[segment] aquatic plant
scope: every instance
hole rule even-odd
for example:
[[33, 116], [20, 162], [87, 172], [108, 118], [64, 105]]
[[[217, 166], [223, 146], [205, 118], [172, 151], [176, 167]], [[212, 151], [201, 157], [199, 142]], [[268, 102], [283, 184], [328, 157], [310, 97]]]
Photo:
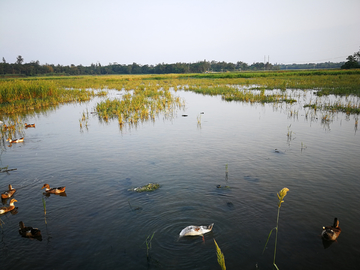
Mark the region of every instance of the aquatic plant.
[[138, 192], [148, 192], [153, 191], [159, 188], [161, 186], [157, 183], [149, 183], [149, 184], [139, 187], [134, 188], [131, 190]]
[[288, 132], [287, 133], [288, 141], [289, 143], [292, 139], [292, 135], [295, 133], [291, 130], [291, 124], [287, 127]]
[[197, 117], [197, 122], [198, 126], [201, 126], [201, 115], [200, 113]]
[[0, 168], [0, 172], [5, 171], [7, 171], [9, 166], [7, 164], [7, 166]]
[[6, 172], [13, 171], [17, 170], [17, 168], [9, 169], [7, 165], [6, 167], [0, 168], [0, 173]]
[[86, 111], [86, 115], [84, 111], [83, 110], [82, 117], [83, 118], [79, 119], [80, 129], [82, 132], [83, 124], [84, 124], [87, 130], [88, 126], [89, 113], [87, 109]]
[[44, 212], [45, 224], [47, 224], [46, 217], [46, 202], [43, 196], [42, 198], [43, 205], [44, 209]]
[[301, 151], [306, 149], [307, 147], [302, 141], [301, 144]]
[[318, 104], [306, 104], [305, 103], [304, 108], [308, 107], [314, 109], [315, 111], [318, 109], [324, 110], [332, 112], [343, 112], [347, 114], [360, 114], [360, 105], [358, 104], [353, 104], [349, 103], [345, 105], [344, 104], [336, 103], [331, 105], [329, 104], [320, 105]]
[[226, 164], [225, 167], [225, 181], [227, 184], [228, 180], [228, 164]]
[[150, 257], [150, 254], [149, 254], [151, 247], [151, 242], [154, 236], [155, 232], [152, 233], [154, 234], [150, 235], [152, 236], [148, 235], [145, 241], [147, 252], [147, 258], [149, 261]]
[[151, 120], [154, 120], [156, 115], [163, 113], [167, 117], [173, 117], [174, 111], [178, 108], [182, 108], [184, 105], [183, 101], [178, 97], [174, 97], [170, 90], [164, 89], [164, 85], [162, 86], [148, 84], [147, 88], [142, 84], [134, 87], [132, 93], [129, 92], [123, 95], [121, 99], [112, 99], [114, 100], [107, 99], [97, 104], [96, 108], [99, 118], [107, 122], [111, 119], [117, 118], [120, 126], [127, 122], [130, 125], [136, 125], [140, 122]]
[[289, 189], [285, 187], [278, 193], [277, 192], [278, 202], [278, 209], [276, 225], [270, 232], [267, 239], [266, 243], [264, 247], [263, 252], [263, 254], [265, 250], [268, 242], [273, 230], [276, 230], [275, 242], [274, 255], [273, 260], [273, 264], [277, 270], [278, 268], [275, 262], [276, 257], [277, 245], [278, 230], [279, 216], [281, 204], [284, 202], [284, 198], [289, 190]]
[[358, 121], [359, 117], [357, 117], [359, 116], [355, 117], [355, 124], [354, 128], [355, 132], [357, 131], [358, 127]]
[[216, 246], [217, 254], [217, 259], [218, 263], [220, 266], [222, 270], [226, 270], [225, 261], [224, 255], [223, 254], [215, 239], [214, 238], [214, 242]]
[[10, 114], [34, 110], [40, 108], [44, 108], [68, 102], [77, 102], [86, 101], [97, 94], [91, 90], [81, 90], [72, 88], [67, 88], [63, 87], [56, 82], [42, 79], [35, 80], [14, 79], [16, 80], [0, 80], [0, 112], [6, 114]]

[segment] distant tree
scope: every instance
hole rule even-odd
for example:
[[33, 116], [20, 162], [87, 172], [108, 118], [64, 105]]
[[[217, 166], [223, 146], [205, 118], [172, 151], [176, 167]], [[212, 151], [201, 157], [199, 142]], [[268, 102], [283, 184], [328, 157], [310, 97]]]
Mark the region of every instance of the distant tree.
[[248, 64], [241, 61], [238, 61], [236, 65], [236, 69], [241, 70], [247, 70], [249, 68]]
[[17, 58], [16, 64], [21, 65], [22, 64], [24, 60], [22, 56], [20, 54]]
[[350, 55], [346, 58], [347, 62], [345, 62], [345, 64], [340, 67], [343, 69], [347, 69], [360, 68], [360, 63], [359, 65], [360, 59], [360, 49], [357, 53], [356, 51], [353, 55]]
[[134, 74], [141, 74], [141, 66], [137, 64], [134, 62], [133, 63], [131, 67], [131, 73]]
[[54, 72], [54, 68], [50, 65], [46, 64], [48, 65], [46, 65], [47, 73], [53, 73]]

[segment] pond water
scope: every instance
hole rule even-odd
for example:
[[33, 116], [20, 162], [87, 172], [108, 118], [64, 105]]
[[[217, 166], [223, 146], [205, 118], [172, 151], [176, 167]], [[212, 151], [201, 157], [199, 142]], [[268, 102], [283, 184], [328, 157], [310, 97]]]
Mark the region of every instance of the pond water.
[[[338, 113], [323, 121], [324, 112], [313, 112], [302, 108], [303, 100], [316, 97], [309, 91], [296, 105], [253, 104], [223, 101], [219, 96], [205, 96], [179, 90], [176, 94], [185, 99], [186, 107], [175, 113], [173, 118], [160, 116], [155, 120], [120, 129], [116, 120], [108, 123], [99, 120], [96, 114], [89, 114], [88, 126], [80, 129], [79, 122], [84, 111], [93, 111], [98, 98], [86, 103], [61, 105], [58, 109], [26, 119], [31, 123], [36, 123], [36, 127], [25, 130], [25, 142], [10, 146], [7, 142], [2, 150], [0, 167], [8, 166], [18, 170], [0, 174], [0, 188], [2, 193], [10, 183], [17, 190], [15, 194], [17, 213], [1, 215], [2, 224], [0, 240], [0, 264], [2, 269], [221, 269], [217, 262], [216, 249], [213, 239], [217, 241], [225, 257], [227, 269], [272, 269], [275, 235], [271, 236], [266, 251], [262, 252], [270, 230], [276, 226], [277, 206], [277, 194], [284, 186], [290, 189], [280, 210], [276, 264], [281, 269], [358, 269], [360, 262], [359, 198], [360, 188], [359, 174], [360, 146], [360, 135], [357, 131], [356, 116]], [[335, 216], [339, 219], [342, 232], [337, 241], [325, 248], [320, 237], [322, 226], [332, 225]], [[180, 230], [189, 225], [207, 225], [214, 223], [214, 230], [202, 237], [179, 237]], [[42, 241], [23, 238], [17, 233], [19, 220], [42, 231]], [[53, 195], [45, 197], [41, 188], [47, 182], [51, 187], [66, 186], [66, 196]], [[137, 193], [130, 189], [150, 183], [160, 183], [160, 188], [152, 192]], [[148, 251], [146, 242], [152, 235], [151, 247]], [[46, 203], [46, 217], [44, 213], [43, 199]]]

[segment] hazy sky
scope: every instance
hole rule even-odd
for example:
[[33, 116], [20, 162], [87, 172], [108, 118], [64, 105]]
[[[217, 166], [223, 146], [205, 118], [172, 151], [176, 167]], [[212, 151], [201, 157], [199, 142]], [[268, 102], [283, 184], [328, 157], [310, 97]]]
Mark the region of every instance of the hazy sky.
[[250, 64], [270, 59], [270, 63], [282, 63], [286, 64], [297, 63], [336, 62], [345, 61], [346, 57], [360, 49], [360, 0], [174, 0], [0, 0], [0, 61], [3, 56], [8, 63], [14, 63], [19, 54], [23, 57], [25, 63], [38, 60], [40, 64], [87, 65], [100, 62], [103, 66], [115, 62], [128, 65], [133, 63], [155, 65], [159, 63], [194, 62], [205, 60], [233, 62], [242, 61]]

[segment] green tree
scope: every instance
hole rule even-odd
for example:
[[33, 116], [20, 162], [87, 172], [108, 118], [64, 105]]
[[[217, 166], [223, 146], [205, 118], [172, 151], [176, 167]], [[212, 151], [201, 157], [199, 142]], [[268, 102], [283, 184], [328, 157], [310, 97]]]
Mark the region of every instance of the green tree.
[[16, 64], [21, 65], [22, 64], [24, 60], [22, 56], [20, 54], [17, 58]]
[[347, 62], [345, 62], [345, 64], [341, 66], [341, 69], [347, 69], [360, 68], [360, 63], [359, 65], [360, 59], [360, 49], [357, 53], [356, 51], [353, 55], [350, 55], [346, 58]]

